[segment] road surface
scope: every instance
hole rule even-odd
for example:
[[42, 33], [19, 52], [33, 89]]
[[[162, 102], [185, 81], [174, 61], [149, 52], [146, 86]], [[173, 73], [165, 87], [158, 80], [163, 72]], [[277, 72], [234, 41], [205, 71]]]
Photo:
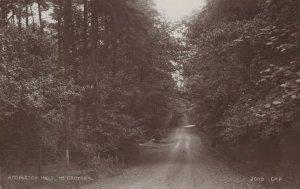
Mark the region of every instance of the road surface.
[[157, 144], [151, 142], [141, 145], [141, 154], [139, 164], [126, 170], [121, 175], [100, 180], [89, 187], [91, 189], [249, 189], [258, 189], [262, 187], [250, 182], [249, 178], [245, 178], [237, 173], [221, 162], [215, 159], [209, 152], [202, 143], [201, 138], [197, 134], [195, 127], [184, 127], [184, 126], [171, 131], [168, 138], [161, 143]]

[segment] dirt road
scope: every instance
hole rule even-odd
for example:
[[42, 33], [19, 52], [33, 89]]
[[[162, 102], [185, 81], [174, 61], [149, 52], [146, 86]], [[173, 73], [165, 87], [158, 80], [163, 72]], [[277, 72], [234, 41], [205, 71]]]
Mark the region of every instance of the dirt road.
[[94, 184], [89, 187], [91, 189], [246, 189], [250, 188], [257, 189], [262, 188], [255, 183], [251, 183], [248, 178], [244, 178], [224, 164], [215, 159], [203, 145], [201, 139], [196, 132], [196, 128], [189, 128], [181, 127], [171, 131], [168, 138], [160, 144], [155, 144], [151, 142], [141, 145], [141, 153], [140, 160], [138, 165], [127, 170], [122, 175], [105, 179]]

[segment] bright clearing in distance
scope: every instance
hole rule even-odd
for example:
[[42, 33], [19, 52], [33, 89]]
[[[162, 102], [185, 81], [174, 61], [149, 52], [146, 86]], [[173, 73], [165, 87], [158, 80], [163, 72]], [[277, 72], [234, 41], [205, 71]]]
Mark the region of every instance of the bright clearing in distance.
[[196, 11], [200, 9], [206, 4], [206, 0], [154, 0], [154, 2], [159, 12], [172, 21], [177, 21], [187, 16], [191, 16], [194, 10], [195, 11]]

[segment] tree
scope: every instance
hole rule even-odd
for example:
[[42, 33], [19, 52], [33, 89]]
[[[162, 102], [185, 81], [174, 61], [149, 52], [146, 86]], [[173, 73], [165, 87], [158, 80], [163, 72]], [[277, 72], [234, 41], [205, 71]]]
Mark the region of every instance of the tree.
[[[239, 144], [257, 149], [259, 145], [265, 144], [269, 140], [278, 139], [291, 129], [287, 126], [296, 122], [299, 111], [299, 101], [298, 97], [299, 85], [295, 82], [299, 76], [295, 76], [299, 69], [295, 64], [298, 59], [299, 39], [295, 36], [300, 32], [294, 27], [299, 24], [294, 17], [299, 14], [299, 2], [291, 1], [283, 6], [279, 1], [240, 1], [244, 4], [233, 0], [216, 0], [209, 3], [204, 11], [194, 18], [193, 22], [189, 25], [188, 36], [189, 51], [184, 65], [187, 87], [190, 98], [198, 103], [195, 112], [197, 121], [201, 122], [203, 129], [210, 133], [212, 137], [221, 142], [226, 147], [235, 146], [235, 149], [239, 149]], [[282, 11], [280, 15], [275, 14]]]
[[[39, 143], [43, 144], [41, 151], [46, 151], [55, 158], [65, 157], [67, 166], [70, 160], [80, 156], [87, 160], [93, 155], [121, 148], [124, 141], [132, 141], [137, 146], [135, 138], [149, 138], [155, 133], [160, 133], [168, 128], [170, 116], [175, 108], [172, 102], [176, 84], [172, 78], [173, 66], [170, 62], [177, 42], [170, 35], [170, 26], [160, 20], [149, 2], [115, 0], [109, 1], [85, 0], [81, 1], [77, 0], [40, 0], [38, 1], [24, 1], [21, 7], [17, 1], [1, 1], [1, 15], [5, 15], [0, 29], [1, 47], [1, 67], [0, 98], [1, 102], [0, 115], [1, 126], [0, 131], [6, 133], [19, 126], [19, 122], [24, 122], [26, 126], [17, 134], [23, 133], [25, 139], [39, 138], [29, 144], [35, 148], [39, 148]], [[1, 141], [1, 148], [11, 150], [14, 145], [10, 135]], [[57, 22], [47, 23], [46, 19], [42, 20], [43, 12], [49, 8], [53, 10], [52, 19]], [[38, 15], [40, 28], [35, 28], [34, 20], [30, 28], [29, 7], [32, 20]], [[23, 11], [16, 23], [10, 20], [17, 16], [19, 10]], [[15, 125], [11, 120], [21, 120]], [[38, 10], [33, 10], [32, 6], [38, 6]], [[22, 145], [17, 148], [25, 148], [27, 144]], [[26, 30], [22, 25], [24, 21]], [[13, 15], [11, 19], [7, 17]]]

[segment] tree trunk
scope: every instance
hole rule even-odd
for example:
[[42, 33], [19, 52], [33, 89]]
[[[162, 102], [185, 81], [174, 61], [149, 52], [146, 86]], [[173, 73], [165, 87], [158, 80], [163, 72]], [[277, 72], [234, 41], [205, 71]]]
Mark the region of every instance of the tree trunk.
[[[69, 74], [68, 73], [68, 68], [70, 65], [71, 52], [70, 52], [72, 44], [72, 34], [71, 30], [72, 20], [72, 0], [65, 0], [64, 7], [63, 17], [64, 21], [63, 40], [63, 56], [65, 71], [65, 75]], [[68, 142], [69, 136], [69, 131], [68, 124], [69, 126], [68, 115], [68, 111], [66, 107], [65, 114], [66, 114], [65, 119], [66, 119], [65, 126], [65, 131], [66, 159], [66, 165], [67, 169], [69, 165], [69, 141]]]
[[40, 32], [43, 33], [44, 33], [44, 26], [42, 18], [42, 15], [41, 4], [40, 0], [36, 3], [38, 3], [38, 12], [40, 27]]
[[34, 31], [35, 29], [35, 24], [34, 13], [32, 7], [32, 5], [30, 5], [30, 8], [32, 20], [32, 24]]
[[22, 9], [20, 5], [18, 5], [18, 15], [17, 13], [18, 27], [19, 31], [23, 30], [22, 29], [22, 17], [21, 12], [22, 14]]
[[14, 10], [13, 12], [12, 15], [13, 13], [11, 22], [14, 26], [15, 24], [15, 15], [16, 17]]
[[0, 27], [6, 27], [7, 25], [7, 11], [4, 7], [4, 5], [1, 9], [1, 14], [0, 23]]
[[69, 147], [69, 122], [68, 109], [66, 108], [64, 108], [64, 130], [65, 134], [64, 132], [65, 138], [65, 164], [66, 168], [68, 168], [70, 163]]
[[92, 0], [91, 3], [92, 12], [91, 25], [90, 44], [91, 42], [91, 63], [93, 70], [93, 79], [94, 101], [94, 113], [93, 117], [94, 125], [97, 126], [98, 126], [99, 119], [98, 121], [99, 112], [99, 108], [98, 85], [98, 68], [97, 51], [98, 31], [98, 10], [97, 5], [98, 7], [97, 0]]
[[42, 151], [43, 149], [41, 144], [40, 143], [39, 150], [39, 155], [38, 170], [38, 185], [40, 186], [41, 185], [42, 171]]
[[[89, 64], [88, 57], [88, 21], [88, 4], [87, 0], [84, 0], [84, 10], [83, 17], [84, 21], [83, 26], [83, 39], [84, 37], [83, 46], [83, 53], [84, 69], [83, 78], [85, 85], [87, 82], [87, 77]], [[83, 118], [86, 122], [87, 121], [88, 109], [88, 101], [86, 96], [84, 99], [84, 113]]]
[[58, 48], [58, 59], [60, 63], [62, 60], [63, 53], [62, 52], [63, 47], [62, 34], [62, 20], [63, 14], [62, 16], [63, 8], [62, 1], [58, 0], [60, 1], [57, 1], [57, 5], [58, 7], [54, 10], [56, 11], [58, 16], [57, 21], [57, 36], [58, 44], [57, 42]]
[[84, 12], [83, 19], [84, 17], [83, 30], [84, 43], [83, 46], [83, 54], [84, 60], [87, 65], [85, 65], [84, 70], [84, 78], [86, 82], [87, 76], [87, 72], [89, 64], [88, 66], [87, 62], [88, 63], [87, 49], [88, 45], [88, 34], [87, 36], [88, 28], [88, 9], [87, 0], [84, 0]]
[[[72, 52], [74, 56], [71, 56], [71, 61], [73, 64], [73, 74], [74, 80], [76, 85], [79, 85], [80, 78], [79, 69], [79, 63], [75, 58], [75, 54], [77, 54], [77, 50], [76, 44], [75, 42], [76, 38], [74, 38], [75, 34], [74, 30], [75, 32], [74, 24], [72, 23], [71, 31], [73, 38], [72, 48]], [[80, 120], [81, 115], [80, 106], [81, 100], [79, 99], [77, 99], [75, 103], [75, 113], [74, 111], [75, 117], [75, 122], [74, 124], [77, 129], [80, 125], [81, 118]]]
[[58, 55], [58, 59], [60, 63], [62, 60], [63, 53], [62, 52], [63, 47], [62, 34], [62, 14], [63, 10], [62, 1], [57, 1], [57, 6], [53, 5], [53, 6], [57, 8], [53, 10], [56, 11], [58, 16], [57, 21], [57, 41], [58, 39], [57, 43], [58, 53], [57, 51]]
[[64, 21], [63, 38], [63, 54], [64, 66], [66, 70], [71, 65], [70, 62], [71, 55], [70, 50], [71, 52], [72, 38], [71, 26], [72, 24], [72, 8], [71, 10], [72, 4], [72, 0], [65, 0], [64, 6], [63, 17]]
[[28, 5], [29, 7], [28, 2], [25, 3], [27, 3], [26, 6], [26, 11], [25, 16], [26, 22], [25, 20], [26, 28], [28, 28], [29, 24], [28, 11]]

